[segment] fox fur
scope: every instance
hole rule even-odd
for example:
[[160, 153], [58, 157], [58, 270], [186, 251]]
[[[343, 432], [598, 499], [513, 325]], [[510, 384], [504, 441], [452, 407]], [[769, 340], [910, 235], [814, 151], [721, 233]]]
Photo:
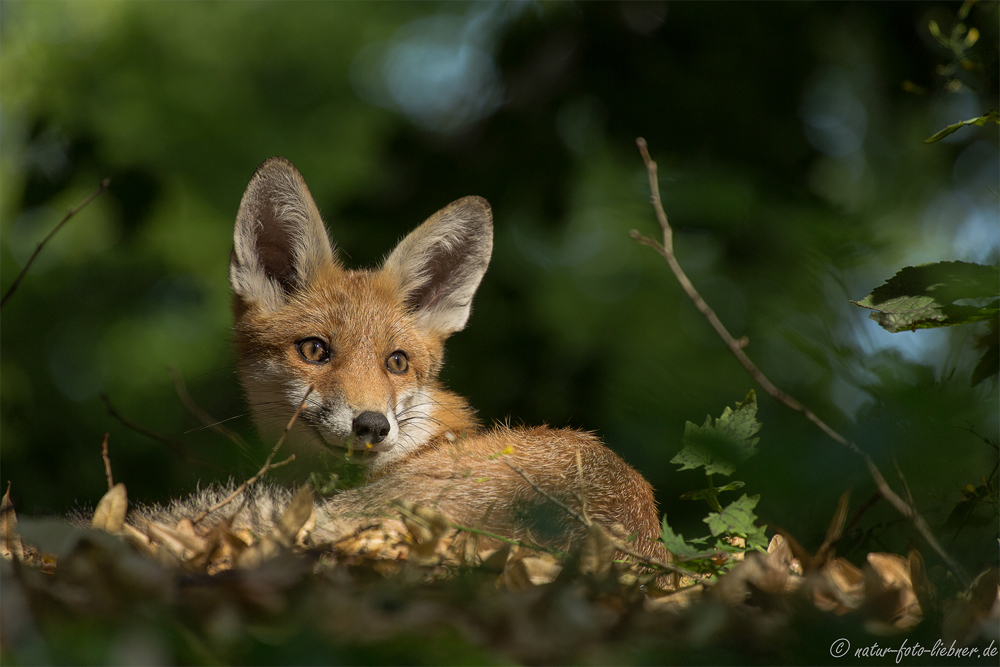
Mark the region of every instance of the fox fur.
[[[545, 495], [620, 533], [638, 535], [633, 547], [649, 556], [665, 558], [654, 494], [647, 481], [593, 435], [572, 429], [483, 427], [466, 401], [443, 387], [438, 380], [447, 337], [465, 327], [474, 295], [491, 259], [493, 214], [485, 199], [467, 196], [443, 208], [406, 236], [375, 270], [350, 270], [341, 264], [303, 177], [287, 159], [271, 158], [259, 167], [245, 191], [236, 220], [230, 270], [239, 372], [260, 433], [274, 443], [299, 405], [304, 405], [289, 439], [334, 451], [349, 447], [362, 453], [366, 484], [317, 501], [314, 542], [333, 541], [390, 514], [389, 503], [399, 498], [435, 508], [457, 524], [504, 536], [566, 549], [585, 535], [585, 529]], [[205, 521], [212, 526], [236, 510], [235, 527], [263, 533], [276, 521], [291, 495], [280, 487], [263, 485], [245, 492], [243, 498]], [[165, 507], [146, 509], [136, 519], [174, 520], [195, 515], [224, 497], [225, 490], [214, 487]]]

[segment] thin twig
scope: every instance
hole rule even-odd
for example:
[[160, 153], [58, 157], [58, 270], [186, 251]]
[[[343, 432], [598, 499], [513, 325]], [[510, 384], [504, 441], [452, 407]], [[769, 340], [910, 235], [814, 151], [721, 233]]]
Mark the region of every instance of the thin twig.
[[105, 433], [103, 437], [102, 448], [102, 453], [108, 485], [108, 489], [111, 490], [114, 486], [108, 449], [109, 433]]
[[276, 463], [271, 463], [269, 459], [262, 468], [253, 476], [244, 482], [239, 486], [228, 496], [211, 507], [203, 511], [192, 520], [192, 525], [196, 525], [206, 518], [210, 514], [228, 505], [265, 474], [269, 471], [285, 465], [294, 461], [296, 457], [293, 453], [287, 458]]
[[193, 519], [192, 523], [196, 525], [205, 519], [208, 515], [229, 504], [270, 470], [290, 463], [297, 457], [293, 454], [279, 463], [271, 463], [274, 457], [280, 449], [300, 414], [307, 404], [307, 400], [313, 389], [311, 384], [307, 389], [299, 405], [291, 417], [282, 434], [261, 468], [256, 474], [237, 487], [228, 497], [202, 512]]
[[503, 462], [514, 471], [523, 477], [534, 490], [545, 498], [565, 511], [571, 518], [585, 527], [590, 527], [591, 523], [587, 518], [569, 507], [564, 503], [547, 492], [523, 469], [504, 458]]
[[10, 287], [0, 301], [0, 307], [1, 309], [10, 297], [17, 289], [31, 266], [42, 249], [59, 230], [74, 216], [108, 188], [111, 182], [110, 178], [105, 178], [97, 189], [76, 207], [69, 210], [65, 216], [41, 242], [36, 247], [34, 251]]
[[834, 441], [847, 448], [862, 459], [869, 471], [881, 495], [906, 518], [910, 519], [928, 543], [948, 565], [956, 575], [967, 584], [968, 578], [959, 564], [941, 546], [925, 521], [913, 505], [906, 502], [892, 490], [872, 459], [855, 444], [836, 432], [807, 407], [773, 385], [744, 352], [745, 342], [735, 340], [697, 291], [679, 264], [672, 248], [672, 231], [660, 199], [656, 163], [651, 159], [645, 140], [639, 137], [636, 142], [646, 166], [652, 192], [651, 200], [663, 235], [662, 243], [643, 235], [636, 230], [629, 232], [633, 239], [656, 250], [666, 261], [684, 291], [726, 344], [732, 353], [767, 394], [790, 409], [802, 414]]
[[865, 503], [860, 506], [847, 524], [842, 532], [841, 539], [845, 536], [850, 535], [865, 513], [879, 501], [883, 498], [880, 492], [876, 491]]
[[183, 444], [169, 437], [147, 429], [133, 422], [122, 415], [116, 410], [107, 395], [101, 393], [100, 397], [105, 404], [109, 415], [117, 420], [126, 427], [149, 438], [167, 445], [179, 456], [185, 461], [225, 474], [227, 471], [215, 465], [190, 455]]
[[915, 506], [915, 501], [904, 475], [895, 456], [892, 456], [892, 462], [902, 485], [906, 498], [907, 503], [912, 506]]
[[213, 418], [193, 400], [179, 371], [175, 366], [171, 366], [169, 370], [176, 392], [183, 405], [206, 427], [234, 442], [243, 452], [250, 452], [251, 448], [239, 434], [225, 426], [220, 421]]

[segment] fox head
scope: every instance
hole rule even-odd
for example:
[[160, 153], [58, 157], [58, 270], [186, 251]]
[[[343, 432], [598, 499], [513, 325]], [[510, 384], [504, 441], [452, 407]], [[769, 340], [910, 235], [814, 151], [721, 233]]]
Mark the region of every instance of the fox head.
[[469, 410], [458, 398], [440, 389], [437, 378], [442, 363], [444, 341], [467, 323], [474, 294], [488, 266], [492, 248], [492, 214], [488, 203], [480, 197], [465, 197], [438, 211], [403, 239], [376, 270], [350, 270], [341, 265], [304, 179], [289, 161], [276, 157], [265, 161], [254, 174], [244, 194], [236, 220], [229, 278], [234, 295], [234, 335], [241, 378], [263, 437], [277, 439], [297, 407], [305, 404], [292, 432], [297, 436], [333, 448], [349, 446], [366, 453], [365, 460], [376, 470], [448, 432], [450, 419]]

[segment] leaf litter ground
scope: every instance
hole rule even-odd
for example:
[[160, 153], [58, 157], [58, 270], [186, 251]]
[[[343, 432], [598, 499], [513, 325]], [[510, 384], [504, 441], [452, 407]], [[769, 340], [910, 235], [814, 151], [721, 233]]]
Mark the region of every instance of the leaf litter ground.
[[595, 525], [579, 550], [562, 558], [517, 544], [484, 550], [475, 534], [454, 529], [443, 516], [428, 508], [400, 503], [399, 518], [375, 523], [330, 545], [311, 543], [314, 515], [311, 489], [305, 486], [293, 497], [278, 526], [265, 536], [230, 533], [225, 523], [207, 531], [185, 519], [174, 526], [151, 524], [142, 531], [124, 521], [128, 497], [119, 483], [104, 496], [86, 529], [54, 520], [18, 520], [7, 495], [3, 499], [1, 642], [3, 664], [325, 664], [340, 663], [405, 664], [637, 664], [830, 663], [830, 643], [847, 636], [854, 643], [917, 641], [930, 647], [938, 639], [985, 647], [998, 630], [997, 570], [986, 570], [965, 593], [944, 601], [927, 580], [920, 555], [869, 554], [862, 568], [834, 555], [829, 543], [811, 555], [788, 536], [772, 537], [766, 552], [750, 551], [724, 574], [708, 577], [658, 575], [621, 559], [606, 531]]

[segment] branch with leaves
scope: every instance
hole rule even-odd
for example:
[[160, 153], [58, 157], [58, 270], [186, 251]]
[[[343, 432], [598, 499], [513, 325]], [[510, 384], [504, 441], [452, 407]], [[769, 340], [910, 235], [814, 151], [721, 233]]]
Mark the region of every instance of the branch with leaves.
[[775, 386], [743, 351], [746, 342], [733, 337], [698, 292], [678, 262], [673, 249], [672, 230], [662, 204], [659, 189], [656, 163], [650, 158], [646, 141], [639, 137], [636, 142], [647, 169], [651, 191], [651, 200], [662, 234], [662, 242], [643, 235], [635, 229], [629, 233], [633, 239], [656, 250], [665, 260], [685, 293], [692, 301], [741, 364], [766, 393], [786, 407], [803, 415], [831, 439], [845, 447], [861, 459], [869, 471], [881, 496], [901, 514], [910, 520], [928, 543], [963, 583], [968, 584], [968, 578], [961, 566], [940, 544], [928, 525], [912, 503], [905, 500], [893, 491], [870, 456], [819, 418], [813, 411]]

